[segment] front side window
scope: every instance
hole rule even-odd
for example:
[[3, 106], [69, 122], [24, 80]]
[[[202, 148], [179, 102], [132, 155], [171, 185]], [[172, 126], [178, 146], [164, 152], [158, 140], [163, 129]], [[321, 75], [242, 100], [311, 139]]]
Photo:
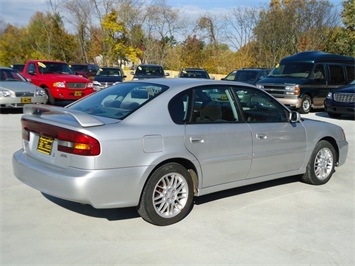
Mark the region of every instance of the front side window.
[[64, 63], [56, 62], [38, 62], [38, 65], [40, 73], [45, 74], [73, 74], [73, 72], [70, 68], [68, 64]]
[[80, 100], [69, 106], [68, 108], [81, 111], [93, 115], [110, 118], [119, 119], [123, 119], [138, 109], [146, 103], [157, 97], [169, 88], [168, 87], [151, 83], [135, 83], [131, 82], [129, 83], [122, 83], [118, 85], [110, 87], [104, 90], [98, 92]]
[[30, 63], [27, 70], [27, 73], [36, 73], [36, 68], [34, 63]]
[[321, 64], [317, 64], [314, 69], [312, 75], [311, 79], [312, 78], [316, 80], [324, 80], [326, 76], [325, 75], [325, 70], [323, 65]]
[[230, 73], [223, 79], [225, 80], [229, 80], [234, 81], [236, 76], [237, 71], [234, 71]]
[[245, 121], [252, 123], [280, 122], [288, 122], [288, 113], [287, 109], [282, 106], [279, 102], [266, 93], [262, 91], [251, 88], [235, 87], [234, 90], [239, 100], [241, 108], [242, 109]]

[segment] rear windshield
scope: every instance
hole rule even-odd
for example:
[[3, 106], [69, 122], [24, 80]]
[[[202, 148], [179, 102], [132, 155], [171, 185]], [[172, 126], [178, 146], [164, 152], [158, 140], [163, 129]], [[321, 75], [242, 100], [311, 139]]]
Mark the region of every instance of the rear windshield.
[[275, 67], [268, 76], [269, 77], [283, 77], [302, 78], [308, 78], [311, 73], [312, 69], [314, 65], [313, 63], [295, 62], [285, 62], [287, 63], [282, 63]]
[[68, 108], [81, 111], [92, 115], [122, 120], [145, 104], [158, 96], [168, 89], [169, 87], [151, 83], [145, 83], [127, 82], [116, 85], [95, 93], [72, 104]]

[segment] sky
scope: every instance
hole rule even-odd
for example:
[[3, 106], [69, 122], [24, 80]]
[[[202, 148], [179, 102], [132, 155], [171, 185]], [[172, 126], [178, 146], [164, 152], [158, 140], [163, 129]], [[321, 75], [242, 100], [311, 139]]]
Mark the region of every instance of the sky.
[[[215, 0], [166, 0], [167, 5], [175, 8], [179, 8], [183, 14], [198, 17], [199, 14], [204, 14], [208, 12], [212, 14], [230, 10], [235, 7], [267, 7], [271, 0], [225, 0], [221, 1]], [[0, 0], [0, 21], [11, 24], [17, 27], [27, 26], [32, 16], [38, 11], [45, 12], [49, 10], [48, 0]], [[342, 0], [331, 0], [329, 1], [341, 11], [342, 4]], [[53, 1], [57, 3], [61, 1]]]

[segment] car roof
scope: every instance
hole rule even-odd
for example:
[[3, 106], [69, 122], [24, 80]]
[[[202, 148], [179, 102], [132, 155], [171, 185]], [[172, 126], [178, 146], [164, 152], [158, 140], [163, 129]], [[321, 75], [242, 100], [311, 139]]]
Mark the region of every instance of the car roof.
[[138, 66], [157, 66], [162, 67], [162, 65], [158, 64], [141, 64]]
[[199, 79], [167, 78], [154, 78], [152, 79], [139, 80], [129, 81], [126, 82], [132, 82], [157, 84], [164, 85], [170, 87], [174, 87], [174, 91], [179, 89], [178, 88], [180, 87], [184, 89], [188, 87], [207, 85], [220, 85], [222, 84], [234, 86], [239, 85], [243, 86], [247, 86], [256, 88], [256, 87], [250, 84], [242, 83], [243, 82], [229, 81], [220, 80], [204, 79]]
[[272, 69], [264, 68], [243, 68], [241, 69], [237, 69], [237, 71], [241, 71], [245, 70], [250, 71], [262, 71], [267, 70], [265, 71], [270, 70]]
[[0, 69], [3, 70], [15, 70], [12, 68], [8, 67], [0, 66]]
[[182, 68], [182, 71], [186, 70], [187, 71], [207, 71], [205, 69], [201, 68]]

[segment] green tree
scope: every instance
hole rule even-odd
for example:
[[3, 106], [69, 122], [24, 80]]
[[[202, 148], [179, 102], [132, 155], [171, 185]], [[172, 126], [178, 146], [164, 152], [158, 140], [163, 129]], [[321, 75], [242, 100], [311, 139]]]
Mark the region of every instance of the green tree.
[[338, 21], [338, 17], [333, 11], [333, 7], [328, 0], [281, 0], [271, 0], [269, 10], [261, 10], [259, 21], [254, 29], [254, 33], [256, 37], [256, 43], [259, 55], [264, 55], [263, 61], [269, 66], [275, 65], [279, 60], [285, 56], [308, 50], [324, 50], [328, 29], [334, 27]]
[[26, 28], [18, 28], [9, 24], [6, 29], [1, 33], [0, 38], [0, 65], [6, 66], [10, 66], [12, 64], [17, 63], [21, 63], [27, 60], [26, 51], [26, 45], [24, 36], [26, 36]]
[[336, 27], [328, 31], [328, 35], [329, 37], [326, 43], [327, 51], [333, 53], [345, 55], [349, 55], [355, 57], [355, 21], [354, 17], [355, 11], [355, 1], [353, 0], [342, 1], [343, 8], [341, 14], [344, 27]]
[[126, 30], [124, 21], [119, 20], [118, 13], [116, 10], [112, 10], [112, 12], [103, 17], [103, 19], [101, 23], [104, 31], [104, 37], [105, 35], [104, 41], [108, 49], [105, 54], [108, 65], [117, 64], [119, 60], [120, 63], [128, 58], [133, 61], [137, 61], [137, 57], [140, 55], [140, 50], [128, 44], [127, 34], [127, 30]]
[[37, 12], [32, 18], [27, 29], [27, 42], [29, 47], [28, 54], [31, 59], [47, 59], [60, 60], [68, 62], [72, 60], [79, 46], [75, 40], [73, 35], [66, 33], [63, 22], [59, 14], [60, 13], [51, 14], [48, 12], [45, 14], [41, 12]]

